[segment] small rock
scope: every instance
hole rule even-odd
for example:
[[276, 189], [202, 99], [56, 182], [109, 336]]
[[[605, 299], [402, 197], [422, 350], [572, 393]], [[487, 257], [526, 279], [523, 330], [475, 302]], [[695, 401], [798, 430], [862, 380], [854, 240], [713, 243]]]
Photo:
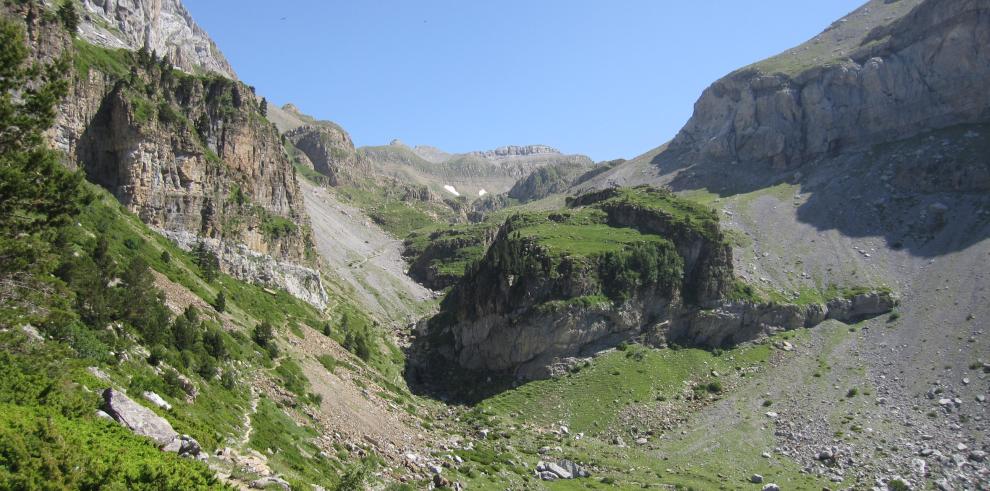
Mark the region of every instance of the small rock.
[[44, 337], [40, 333], [35, 327], [29, 324], [21, 325], [20, 329], [31, 339], [35, 341], [44, 341]]
[[769, 483], [771, 484], [766, 484], [762, 489], [762, 491], [780, 491], [780, 487], [773, 483]]
[[561, 479], [572, 479], [573, 475], [569, 471], [558, 464], [553, 462], [547, 462], [546, 467], [547, 471], [552, 473]]
[[778, 417], [778, 414], [775, 412], [770, 411], [765, 413], [766, 416], [772, 419], [774, 419]]
[[753, 474], [750, 478], [750, 482], [755, 484], [759, 484], [763, 482], [764, 479], [762, 475], [758, 474]]
[[640, 437], [635, 440], [635, 443], [638, 445], [644, 445], [648, 443], [648, 439], [644, 437]]
[[159, 395], [154, 392], [146, 391], [141, 395], [147, 400], [156, 406], [167, 411], [171, 411], [172, 406]]
[[987, 454], [986, 452], [978, 450], [969, 453], [969, 459], [976, 462], [983, 462], [986, 460]]
[[272, 476], [263, 477], [250, 483], [250, 487], [256, 489], [267, 489], [271, 486], [276, 486], [286, 491], [291, 491], [291, 487], [288, 482], [278, 477]]
[[451, 483], [450, 481], [439, 474], [434, 474], [432, 479], [435, 488], [445, 488], [450, 487]]

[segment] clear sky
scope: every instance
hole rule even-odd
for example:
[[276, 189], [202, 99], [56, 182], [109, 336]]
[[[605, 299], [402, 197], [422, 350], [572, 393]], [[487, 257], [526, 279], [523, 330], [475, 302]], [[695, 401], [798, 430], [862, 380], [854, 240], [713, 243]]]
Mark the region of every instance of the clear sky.
[[671, 139], [690, 116], [694, 103], [704, 88], [730, 71], [800, 44], [861, 4], [862, 0], [694, 0], [688, 1], [650, 0], [184, 0], [188, 9], [219, 45], [242, 80], [254, 86], [274, 104], [295, 103], [306, 113], [337, 122], [348, 130], [357, 145], [382, 145], [396, 137], [411, 145], [430, 144], [455, 153], [512, 144], [548, 144], [568, 153], [584, 153], [596, 160], [634, 157]]

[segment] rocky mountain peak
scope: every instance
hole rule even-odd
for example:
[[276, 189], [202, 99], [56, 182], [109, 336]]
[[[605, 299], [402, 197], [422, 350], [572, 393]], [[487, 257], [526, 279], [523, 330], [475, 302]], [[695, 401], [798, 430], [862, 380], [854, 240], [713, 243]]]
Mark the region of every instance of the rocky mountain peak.
[[[872, 2], [843, 19], [808, 43], [736, 72], [710, 85], [696, 104], [694, 115], [672, 142], [668, 154], [680, 162], [745, 162], [766, 163], [779, 170], [791, 169], [822, 156], [828, 156], [910, 136], [934, 128], [982, 121], [990, 107], [990, 96], [980, 88], [990, 73], [990, 52], [987, 48], [988, 23], [981, 20], [990, 14], [987, 2], [968, 0], [904, 1], [896, 2]], [[858, 26], [859, 36], [843, 36], [844, 31]]]
[[561, 155], [560, 151], [552, 147], [544, 145], [529, 145], [521, 146], [511, 145], [497, 148], [493, 150], [474, 152], [470, 154], [492, 160], [496, 160], [530, 156], [535, 155]]
[[[162, 56], [167, 56], [176, 67], [191, 73], [216, 73], [232, 79], [237, 79], [234, 70], [211, 38], [194, 20], [180, 0], [82, 0], [82, 21], [78, 34], [84, 39], [99, 46], [117, 49], [121, 48], [135, 50], [143, 47]], [[55, 4], [54, 0], [45, 0], [50, 4]]]

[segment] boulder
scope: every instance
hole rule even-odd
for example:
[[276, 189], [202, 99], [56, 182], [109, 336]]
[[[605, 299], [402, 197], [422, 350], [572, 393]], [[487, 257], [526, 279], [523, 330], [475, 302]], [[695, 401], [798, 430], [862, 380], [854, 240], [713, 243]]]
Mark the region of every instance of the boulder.
[[178, 433], [174, 430], [169, 422], [156, 414], [151, 410], [137, 403], [118, 390], [112, 389], [107, 389], [103, 392], [104, 408], [105, 412], [118, 422], [122, 424], [136, 434], [150, 438], [156, 441], [160, 448], [170, 444], [179, 437]]
[[590, 473], [582, 467], [576, 463], [572, 461], [568, 460], [561, 460], [559, 463], [560, 467], [564, 468], [566, 470], [575, 478], [583, 478], [590, 477]]
[[780, 491], [780, 487], [774, 483], [770, 483], [765, 485], [762, 489], [762, 491]]
[[251, 481], [250, 487], [256, 489], [267, 489], [271, 486], [275, 486], [286, 491], [291, 491], [291, 485], [283, 479], [273, 476], [266, 477], [263, 477], [252, 482]]
[[571, 479], [574, 477], [569, 471], [558, 464], [553, 462], [547, 462], [545, 468], [546, 466], [547, 471], [552, 473], [556, 475], [562, 479]]
[[170, 411], [172, 408], [171, 404], [164, 400], [161, 396], [154, 392], [147, 391], [143, 392], [143, 397], [147, 400], [163, 410]]

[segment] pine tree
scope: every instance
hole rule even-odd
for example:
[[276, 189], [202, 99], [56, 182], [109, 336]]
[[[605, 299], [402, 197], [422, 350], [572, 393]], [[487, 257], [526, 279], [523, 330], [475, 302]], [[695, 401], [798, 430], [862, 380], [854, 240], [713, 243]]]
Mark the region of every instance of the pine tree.
[[[0, 17], [0, 308], [27, 301], [25, 296], [32, 296], [43, 290], [31, 285], [54, 267], [53, 262], [45, 259], [52, 255], [51, 245], [59, 227], [68, 223], [80, 210], [88, 198], [82, 187], [82, 174], [69, 172], [61, 165], [59, 155], [46, 146], [44, 132], [54, 123], [56, 103], [66, 94], [67, 84], [62, 75], [68, 72], [68, 63], [63, 59], [47, 65], [28, 64], [28, 53], [23, 30], [13, 22]], [[27, 279], [29, 274], [38, 274], [32, 280]]]
[[260, 111], [262, 115], [263, 116], [267, 117], [268, 111], [268, 102], [266, 98], [263, 98], [260, 104]]
[[212, 282], [218, 277], [220, 265], [218, 256], [208, 248], [205, 243], [201, 241], [197, 245], [193, 250], [192, 254], [195, 264], [200, 268], [202, 277], [208, 282]]
[[217, 295], [213, 304], [214, 309], [219, 313], [225, 312], [226, 304], [225, 296], [222, 290]]
[[74, 34], [78, 31], [79, 19], [73, 0], [64, 0], [57, 10], [57, 14], [62, 24], [68, 32]]

